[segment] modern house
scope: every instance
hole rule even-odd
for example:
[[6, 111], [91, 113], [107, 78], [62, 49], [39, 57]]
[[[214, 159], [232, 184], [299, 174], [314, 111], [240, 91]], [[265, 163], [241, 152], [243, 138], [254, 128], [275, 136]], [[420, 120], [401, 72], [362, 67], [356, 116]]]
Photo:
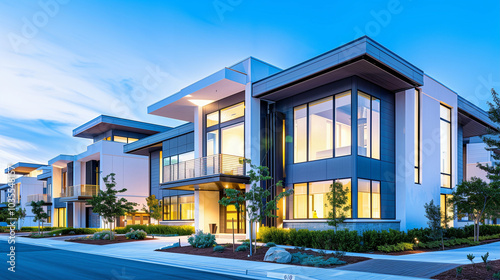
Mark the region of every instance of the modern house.
[[[49, 170], [49, 166], [40, 164], [19, 162], [5, 169], [5, 174], [12, 173], [19, 177], [17, 177], [14, 182], [16, 206], [26, 210], [26, 216], [22, 225], [23, 226], [37, 226], [39, 222], [34, 222], [34, 215], [32, 212], [31, 201], [44, 201], [43, 207], [44, 211], [50, 215], [52, 202], [50, 195], [50, 190], [48, 190], [47, 185], [42, 181], [37, 181], [37, 176]], [[9, 194], [8, 189], [10, 188], [9, 184], [6, 184], [1, 187], [2, 195], [2, 200], [6, 202]], [[43, 223], [49, 227], [51, 224], [51, 220], [50, 218]]]
[[[445, 198], [451, 194], [455, 185], [476, 172], [470, 155], [476, 147], [470, 139], [487, 133], [487, 128], [495, 127], [485, 112], [396, 54], [370, 38], [365, 36], [287, 69], [283, 70], [252, 57], [220, 70], [148, 107], [148, 113], [187, 122], [183, 126], [139, 140], [124, 147], [125, 153], [150, 156], [150, 191], [163, 199], [163, 224], [194, 223], [195, 227], [206, 232], [217, 228], [216, 233], [247, 232], [243, 213], [238, 213], [234, 207], [221, 207], [218, 202], [226, 188], [248, 190], [248, 164], [242, 163], [241, 158], [250, 159], [254, 164], [268, 166], [275, 181], [262, 183], [275, 195], [287, 189], [294, 189], [294, 194], [279, 203], [278, 218], [266, 220], [265, 225], [288, 228], [325, 229], [329, 207], [325, 204], [330, 185], [337, 181], [349, 188], [351, 212], [344, 226], [354, 230], [376, 229], [408, 229], [427, 226], [423, 205], [433, 199], [445, 211]], [[273, 187], [277, 180], [284, 180], [284, 188]], [[453, 224], [458, 227], [468, 222], [455, 220]]]
[[50, 160], [51, 173], [43, 178], [39, 176], [40, 180], [44, 179], [51, 183], [54, 209], [52, 216], [55, 226], [65, 226], [78, 228], [83, 227], [102, 228], [106, 226], [97, 213], [92, 212], [92, 207], [85, 202], [93, 196], [97, 194], [99, 189], [105, 190], [103, 177], [115, 172], [116, 189], [126, 188], [127, 191], [118, 195], [132, 202], [138, 203], [137, 212], [121, 218], [116, 225], [121, 226], [128, 224], [137, 224], [148, 223], [149, 214], [142, 211], [142, 207], [146, 202], [145, 198], [149, 196], [149, 157], [127, 154], [123, 152], [124, 144], [134, 142], [151, 135], [171, 130], [169, 127], [102, 115], [73, 130], [73, 136], [78, 137], [92, 139], [92, 144], [88, 145], [85, 152], [75, 155], [60, 155]]

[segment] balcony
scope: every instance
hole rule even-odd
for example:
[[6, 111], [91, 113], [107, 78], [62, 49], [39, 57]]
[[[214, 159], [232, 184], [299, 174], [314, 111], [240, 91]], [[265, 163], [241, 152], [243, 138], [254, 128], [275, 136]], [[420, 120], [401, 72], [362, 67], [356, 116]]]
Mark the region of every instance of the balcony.
[[197, 188], [203, 190], [220, 190], [226, 188], [244, 188], [242, 185], [249, 183], [246, 174], [246, 165], [243, 157], [223, 154], [216, 154], [165, 166], [163, 170], [163, 179], [162, 188], [167, 189], [192, 190]]
[[86, 201], [87, 199], [91, 199], [93, 195], [98, 195], [99, 185], [94, 185], [84, 184], [82, 185], [70, 186], [66, 188], [64, 192], [61, 193], [61, 197], [60, 201], [65, 202], [71, 202]]
[[27, 201], [26, 206], [30, 206], [32, 201], [33, 202], [44, 201], [44, 204], [42, 205], [51, 205], [52, 203], [52, 199], [50, 194], [37, 194], [33, 195], [28, 195], [27, 197]]

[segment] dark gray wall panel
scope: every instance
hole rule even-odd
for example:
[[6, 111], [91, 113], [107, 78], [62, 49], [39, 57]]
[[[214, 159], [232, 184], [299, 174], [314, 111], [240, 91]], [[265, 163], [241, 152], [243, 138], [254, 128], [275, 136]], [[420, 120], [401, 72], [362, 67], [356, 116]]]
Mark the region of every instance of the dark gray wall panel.
[[156, 151], [151, 153], [150, 154], [150, 193], [151, 195], [155, 195], [157, 199], [160, 199], [161, 197], [159, 189], [160, 177], [160, 151]]

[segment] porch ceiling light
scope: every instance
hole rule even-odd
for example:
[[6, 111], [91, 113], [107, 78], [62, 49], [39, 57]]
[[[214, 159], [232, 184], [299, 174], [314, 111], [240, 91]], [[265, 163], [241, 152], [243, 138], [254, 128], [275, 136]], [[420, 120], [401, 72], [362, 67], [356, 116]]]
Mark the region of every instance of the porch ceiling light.
[[206, 100], [194, 99], [190, 99], [189, 101], [197, 106], [202, 107], [215, 101], [211, 100]]

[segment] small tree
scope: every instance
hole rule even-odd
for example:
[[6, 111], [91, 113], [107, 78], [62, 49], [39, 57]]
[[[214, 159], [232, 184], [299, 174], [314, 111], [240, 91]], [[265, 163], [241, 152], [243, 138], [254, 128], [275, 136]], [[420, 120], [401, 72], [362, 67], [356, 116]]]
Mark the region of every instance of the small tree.
[[47, 213], [45, 213], [43, 209], [43, 204], [46, 203], [42, 200], [37, 202], [33, 201], [31, 202], [32, 212], [35, 216], [34, 217], [34, 222], [38, 222], [38, 230], [39, 236], [41, 233], [40, 226], [40, 222], [42, 223], [42, 227], [43, 229], [43, 224], [46, 220], [48, 217]]
[[18, 229], [20, 230], [22, 227], [24, 223], [24, 221], [27, 215], [26, 213], [26, 209], [21, 207], [16, 210], [15, 210], [14, 214], [12, 218], [16, 218], [18, 222], [17, 225]]
[[469, 181], [463, 181], [462, 183], [458, 184], [453, 193], [453, 197], [449, 198], [449, 202], [455, 206], [458, 213], [468, 213], [474, 222], [474, 241], [479, 241], [479, 226], [481, 221], [486, 215], [491, 214], [498, 213], [498, 208], [500, 204], [500, 189], [498, 186], [499, 182], [498, 181], [488, 184], [479, 178], [474, 177]]
[[[260, 222], [267, 217], [272, 217], [276, 218], [277, 216], [273, 214], [277, 209], [277, 202], [282, 198], [291, 194], [292, 194], [293, 190], [289, 190], [276, 195], [274, 199], [269, 199], [271, 192], [267, 189], [261, 188], [260, 182], [274, 179], [270, 176], [269, 167], [252, 165], [250, 160], [244, 158], [243, 163], [249, 163], [251, 168], [248, 174], [251, 187], [247, 192], [242, 193], [238, 190], [232, 189], [225, 189], [225, 196], [219, 202], [221, 205], [226, 206], [233, 205], [239, 213], [242, 204], [246, 202], [246, 208], [250, 230], [250, 255], [253, 255], [254, 250], [256, 250], [256, 238], [254, 238], [253, 228], [255, 223]], [[278, 187], [282, 187], [282, 181], [278, 181], [275, 185], [270, 185], [269, 188]], [[254, 249], [253, 251], [251, 244], [255, 242]]]
[[[118, 198], [117, 195], [118, 193], [122, 193], [127, 191], [127, 189], [115, 190], [116, 182], [114, 177], [116, 173], [111, 173], [103, 178], [106, 188], [106, 190], [99, 190], [97, 195], [93, 195], [92, 199], [88, 200], [87, 199], [87, 203], [93, 207], [93, 212], [99, 214], [109, 225], [110, 230], [112, 231], [117, 218], [124, 215], [129, 212], [133, 212], [136, 205], [137, 207], [137, 203], [129, 202], [124, 198]], [[114, 234], [109, 238], [114, 239]]]
[[338, 225], [342, 224], [348, 216], [351, 209], [351, 207], [348, 202], [349, 196], [349, 191], [350, 191], [348, 187], [344, 188], [344, 186], [339, 182], [334, 182], [330, 187], [330, 191], [327, 195], [328, 203], [325, 205], [332, 207], [328, 214], [328, 225], [335, 227], [336, 232]]
[[156, 197], [155, 195], [151, 195], [145, 199], [147, 200], [146, 201], [147, 205], [143, 205], [143, 210], [149, 213], [150, 217], [154, 219], [159, 223], [159, 221], [161, 218], [162, 213], [161, 208], [159, 201]]
[[430, 203], [425, 203], [424, 208], [425, 206], [425, 216], [428, 220], [427, 224], [431, 230], [430, 238], [434, 240], [441, 240], [442, 249], [444, 250], [444, 233], [447, 227], [448, 222], [453, 218], [448, 216], [447, 217], [446, 213], [441, 213], [440, 206], [434, 204], [434, 200], [431, 200]]

